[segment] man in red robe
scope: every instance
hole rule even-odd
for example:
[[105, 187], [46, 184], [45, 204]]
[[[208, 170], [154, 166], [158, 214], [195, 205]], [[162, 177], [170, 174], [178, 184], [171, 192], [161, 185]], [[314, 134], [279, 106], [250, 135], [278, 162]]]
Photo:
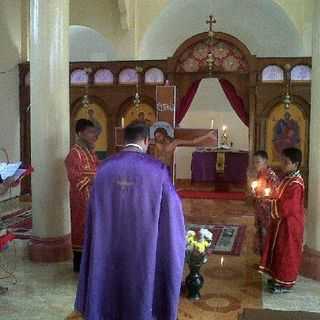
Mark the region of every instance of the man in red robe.
[[81, 259], [84, 231], [85, 218], [91, 185], [96, 174], [98, 160], [95, 154], [94, 149], [98, 136], [95, 125], [89, 120], [85, 119], [81, 119], [77, 121], [76, 126], [77, 142], [71, 149], [65, 160], [65, 164], [67, 169], [68, 177], [70, 184], [70, 196], [71, 218], [71, 230], [73, 254], [74, 255], [73, 264], [74, 272], [79, 272]]
[[274, 194], [275, 191], [278, 184], [278, 178], [274, 171], [268, 166], [268, 155], [265, 151], [261, 150], [254, 153], [253, 163], [256, 174], [256, 178], [257, 186], [254, 193], [255, 199], [254, 205], [255, 207], [255, 223], [256, 231], [254, 245], [254, 250], [255, 254], [261, 256], [262, 254], [271, 218], [271, 203], [264, 198], [264, 192], [267, 188], [270, 189], [270, 195]]
[[276, 200], [272, 200], [272, 217], [270, 226], [259, 269], [272, 277], [268, 282], [271, 293], [283, 293], [288, 292], [295, 283], [298, 275], [302, 256], [303, 237], [304, 229], [304, 184], [303, 179], [300, 174], [299, 169], [302, 159], [302, 155], [300, 150], [295, 148], [289, 148], [282, 151], [282, 166], [285, 176], [278, 187], [277, 196]]

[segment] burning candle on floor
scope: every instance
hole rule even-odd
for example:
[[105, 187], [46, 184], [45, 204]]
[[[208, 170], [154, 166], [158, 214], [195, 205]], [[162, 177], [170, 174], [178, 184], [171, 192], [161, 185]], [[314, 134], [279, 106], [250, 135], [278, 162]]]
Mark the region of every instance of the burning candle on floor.
[[221, 267], [223, 267], [224, 263], [224, 257], [222, 256], [220, 260]]

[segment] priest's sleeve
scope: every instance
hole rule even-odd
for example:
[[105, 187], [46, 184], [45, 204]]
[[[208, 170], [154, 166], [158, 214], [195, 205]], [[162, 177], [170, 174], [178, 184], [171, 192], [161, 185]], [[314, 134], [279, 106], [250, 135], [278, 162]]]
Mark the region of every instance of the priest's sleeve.
[[72, 149], [74, 150], [71, 150], [65, 161], [66, 169], [67, 167], [68, 178], [70, 182], [71, 185], [81, 192], [85, 187], [91, 183], [92, 177], [93, 176], [91, 172], [87, 172], [84, 167], [84, 160], [83, 160], [79, 151]]
[[300, 184], [296, 183], [293, 183], [287, 187], [284, 193], [277, 202], [276, 213], [276, 217], [279, 218], [286, 218], [290, 216], [303, 216], [304, 214], [303, 206], [304, 198], [304, 192], [303, 188]]
[[171, 182], [166, 169], [163, 168], [164, 176], [162, 187], [162, 191], [161, 208], [159, 217], [156, 266], [154, 289], [153, 313], [159, 318], [156, 319], [177, 320], [177, 310], [179, 302], [182, 278], [185, 254], [185, 231], [183, 211], [181, 202]]

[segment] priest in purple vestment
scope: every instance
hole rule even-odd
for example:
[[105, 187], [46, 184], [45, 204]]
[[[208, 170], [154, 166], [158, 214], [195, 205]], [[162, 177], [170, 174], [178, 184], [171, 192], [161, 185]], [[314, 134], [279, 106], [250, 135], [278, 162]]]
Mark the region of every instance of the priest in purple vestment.
[[84, 245], [75, 309], [87, 320], [176, 320], [183, 271], [185, 250], [185, 235], [184, 220], [181, 202], [171, 182], [165, 165], [146, 154], [149, 138], [149, 129], [144, 123], [135, 123], [125, 128], [125, 139], [127, 144], [123, 151], [105, 161], [98, 171], [89, 202]]

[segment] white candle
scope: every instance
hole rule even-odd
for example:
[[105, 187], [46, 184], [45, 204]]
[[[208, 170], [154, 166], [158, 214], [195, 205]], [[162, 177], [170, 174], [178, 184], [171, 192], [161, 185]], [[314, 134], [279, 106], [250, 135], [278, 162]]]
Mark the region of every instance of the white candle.
[[124, 117], [122, 117], [121, 120], [121, 126], [123, 129], [125, 125], [124, 124]]
[[223, 267], [224, 263], [224, 257], [222, 256], [220, 260], [221, 267]]
[[251, 184], [252, 191], [255, 192], [258, 186], [258, 181], [253, 181]]
[[214, 127], [214, 123], [212, 119], [211, 122], [210, 129], [213, 129]]
[[222, 127], [223, 132], [225, 133], [227, 131], [227, 127], [228, 126], [224, 125]]
[[264, 191], [264, 195], [267, 197], [269, 197], [271, 194], [271, 189], [270, 188], [266, 188]]

